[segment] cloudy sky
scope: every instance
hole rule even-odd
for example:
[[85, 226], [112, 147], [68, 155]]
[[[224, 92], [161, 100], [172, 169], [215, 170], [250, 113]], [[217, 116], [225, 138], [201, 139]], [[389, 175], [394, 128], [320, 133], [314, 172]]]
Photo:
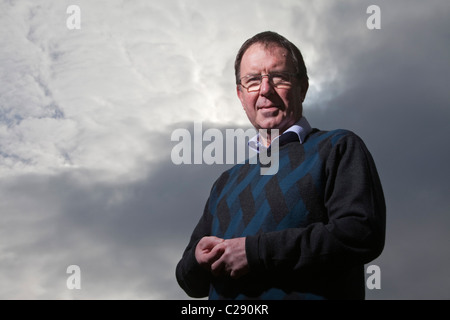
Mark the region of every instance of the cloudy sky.
[[[54, 0], [28, 1], [0, 0], [0, 279], [0, 299], [183, 299], [188, 298], [177, 285], [173, 271], [206, 202], [211, 185], [227, 165], [176, 165], [171, 161], [172, 132], [180, 127], [192, 131], [195, 122], [201, 122], [204, 128], [248, 128], [249, 124], [235, 95], [233, 62], [236, 52], [246, 39], [261, 31], [272, 30], [286, 36], [302, 50], [311, 81], [304, 107], [305, 115], [313, 126], [324, 130], [342, 128], [353, 130], [364, 139], [376, 162], [384, 188], [388, 210], [386, 247], [382, 255], [372, 263], [381, 268], [381, 290], [366, 290], [368, 299], [450, 299], [450, 233], [450, 152], [449, 147], [450, 121], [450, 4], [444, 0], [418, 1], [302, 1], [207, 0], [123, 1]], [[381, 30], [368, 30], [366, 22], [370, 15], [365, 11], [373, 3], [381, 8]], [[66, 285], [69, 265], [78, 265], [81, 270], [81, 290], [69, 290]], [[65, 11], [72, 4], [80, 7], [81, 29], [69, 29], [66, 22], [72, 16]]]

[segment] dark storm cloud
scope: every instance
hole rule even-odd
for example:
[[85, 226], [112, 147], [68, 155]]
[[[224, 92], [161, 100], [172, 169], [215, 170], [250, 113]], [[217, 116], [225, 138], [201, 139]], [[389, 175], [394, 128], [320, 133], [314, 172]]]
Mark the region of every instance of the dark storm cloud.
[[[57, 299], [61, 298], [94, 299], [125, 298], [163, 299], [186, 298], [177, 286], [174, 275], [175, 266], [181, 255], [193, 229], [201, 214], [213, 181], [229, 166], [191, 165], [174, 165], [170, 157], [171, 149], [175, 143], [170, 140], [171, 130], [155, 137], [154, 151], [159, 153], [161, 161], [146, 164], [153, 169], [135, 182], [96, 182], [90, 179], [91, 172], [76, 171], [51, 177], [44, 175], [25, 175], [19, 178], [5, 179], [2, 183], [2, 243], [9, 243], [2, 252], [2, 294], [11, 298], [24, 298]], [[80, 266], [82, 277], [82, 289], [71, 291], [66, 288], [67, 267], [73, 264]], [[193, 132], [190, 123], [181, 125]]]
[[[433, 2], [434, 6], [412, 5], [405, 7], [392, 3], [382, 3], [382, 30], [366, 31], [364, 38], [370, 45], [359, 48], [356, 40], [353, 47], [330, 46], [334, 53], [347, 67], [341, 76], [346, 85], [345, 90], [329, 101], [325, 111], [313, 105], [306, 112], [313, 124], [322, 128], [344, 127], [353, 130], [363, 138], [374, 156], [384, 187], [388, 210], [386, 247], [381, 257], [373, 262], [380, 265], [383, 276], [383, 290], [368, 291], [368, 297], [391, 299], [448, 299], [450, 284], [445, 266], [450, 265], [450, 252], [445, 248], [450, 239], [447, 231], [450, 224], [448, 195], [450, 191], [449, 176], [450, 150], [447, 146], [450, 129], [447, 122], [450, 118], [450, 93], [448, 89], [448, 75], [450, 71], [448, 31], [450, 27], [448, 16], [450, 12], [449, 7], [440, 2]], [[350, 52], [351, 61], [345, 59], [347, 52]]]

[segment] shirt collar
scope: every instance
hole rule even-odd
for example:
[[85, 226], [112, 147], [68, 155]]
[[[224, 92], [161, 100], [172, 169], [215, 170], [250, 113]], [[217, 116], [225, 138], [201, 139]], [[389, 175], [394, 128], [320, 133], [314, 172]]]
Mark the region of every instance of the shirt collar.
[[[287, 132], [293, 132], [297, 134], [299, 138], [300, 143], [302, 144], [305, 140], [307, 136], [312, 130], [312, 129], [309, 123], [305, 117], [302, 117], [299, 121], [285, 131], [284, 130], [283, 134]], [[259, 152], [260, 148], [264, 147], [259, 141], [259, 134], [258, 134], [251, 139], [250, 139], [248, 143], [249, 147], [253, 149], [254, 151]], [[280, 137], [282, 135], [278, 135], [273, 141], [274, 141]]]

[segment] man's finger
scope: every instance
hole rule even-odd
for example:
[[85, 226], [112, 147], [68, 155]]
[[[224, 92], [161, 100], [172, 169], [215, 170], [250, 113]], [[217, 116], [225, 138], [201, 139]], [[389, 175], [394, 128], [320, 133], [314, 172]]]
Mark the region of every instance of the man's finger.
[[219, 242], [209, 253], [205, 253], [205, 260], [208, 264], [212, 264], [218, 260], [222, 255], [225, 249]]
[[219, 258], [221, 254], [216, 246], [217, 246], [225, 240], [220, 238], [212, 236], [204, 237], [199, 241], [195, 250], [195, 256], [198, 263], [204, 267], [208, 269], [210, 268], [210, 264]]
[[206, 236], [208, 237], [204, 237], [199, 241], [198, 246], [201, 250], [210, 250], [216, 246], [224, 241], [225, 240], [214, 236]]
[[211, 265], [211, 271], [214, 276], [219, 276], [223, 274], [225, 270], [224, 271], [225, 266], [225, 262], [223, 261], [223, 257], [221, 257]]

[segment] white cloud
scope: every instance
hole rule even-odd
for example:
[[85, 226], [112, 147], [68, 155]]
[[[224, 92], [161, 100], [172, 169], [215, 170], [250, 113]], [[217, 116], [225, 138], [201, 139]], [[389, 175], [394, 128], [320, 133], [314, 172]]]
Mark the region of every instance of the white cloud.
[[[146, 161], [155, 160], [155, 154], [148, 152], [154, 132], [161, 132], [174, 123], [181, 122], [205, 121], [244, 125], [248, 122], [235, 95], [233, 62], [238, 48], [245, 39], [258, 32], [269, 29], [295, 36], [293, 42], [302, 38], [290, 29], [298, 17], [314, 20], [305, 13], [310, 7], [320, 12], [323, 4], [306, 7], [293, 15], [290, 8], [298, 6], [295, 1], [287, 1], [278, 6], [269, 1], [256, 5], [251, 1], [236, 1], [222, 2], [200, 1], [193, 2], [173, 1], [159, 2], [139, 1], [127, 2], [118, 0], [106, 2], [78, 1], [81, 12], [81, 30], [68, 30], [66, 24], [68, 4], [50, 2], [3, 2], [2, 11], [7, 17], [1, 26], [7, 49], [0, 55], [0, 60], [8, 71], [1, 76], [2, 92], [0, 120], [0, 175], [13, 175], [27, 172], [54, 173], [63, 170], [78, 168], [102, 172], [101, 178], [113, 178], [125, 175], [132, 179]], [[306, 43], [304, 48], [312, 65], [322, 61], [312, 45]], [[318, 77], [311, 84], [311, 97], [316, 97], [322, 80]], [[328, 67], [327, 76], [334, 70]], [[314, 31], [315, 41], [320, 36]]]

